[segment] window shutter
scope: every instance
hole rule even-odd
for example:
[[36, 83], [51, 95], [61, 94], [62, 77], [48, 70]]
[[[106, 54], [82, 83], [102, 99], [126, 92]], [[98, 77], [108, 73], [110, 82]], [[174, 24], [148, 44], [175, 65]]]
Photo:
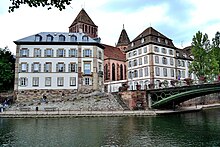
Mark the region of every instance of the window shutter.
[[25, 78], [25, 82], [26, 80], [25, 85], [26, 87], [28, 84], [28, 78]]
[[64, 57], [66, 57], [66, 50], [64, 50]]
[[90, 50], [90, 57], [92, 57], [92, 50]]
[[56, 64], [56, 72], [58, 72], [58, 64]]
[[41, 64], [39, 62], [39, 72], [41, 72]]
[[20, 57], [22, 57], [22, 50], [18, 50], [20, 51]]
[[78, 64], [75, 64], [75, 71], [78, 72]]
[[64, 73], [65, 71], [65, 64], [63, 64], [63, 68], [64, 66], [63, 71]]
[[89, 84], [90, 86], [94, 84], [91, 82], [93, 82], [92, 78], [89, 78]]
[[39, 57], [41, 57], [41, 49], [39, 49]]
[[78, 57], [78, 51], [79, 50], [75, 49], [75, 57]]
[[21, 72], [21, 64], [19, 64], [18, 67], [18, 72]]
[[69, 57], [71, 57], [71, 53], [70, 55], [71, 51], [69, 48]]
[[53, 49], [51, 49], [51, 57], [54, 57]]
[[29, 64], [25, 64], [27, 65], [26, 68], [26, 72], [30, 71], [29, 70]]
[[46, 57], [46, 48], [44, 51], [44, 57]]
[[58, 55], [59, 51], [59, 50], [60, 49], [56, 50], [56, 57], [60, 57]]
[[29, 49], [27, 49], [27, 57], [29, 57]]
[[34, 63], [32, 63], [31, 66], [31, 72], [34, 72]]
[[44, 72], [46, 72], [46, 64], [44, 64]]
[[68, 71], [71, 72], [71, 64], [68, 64]]
[[83, 57], [85, 57], [85, 50], [83, 50]]

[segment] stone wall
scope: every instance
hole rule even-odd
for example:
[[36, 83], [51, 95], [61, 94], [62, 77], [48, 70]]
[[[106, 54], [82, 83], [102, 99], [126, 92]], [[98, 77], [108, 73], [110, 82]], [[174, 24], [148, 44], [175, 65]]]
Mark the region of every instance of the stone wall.
[[199, 97], [186, 101], [182, 103], [181, 102], [181, 106], [187, 106], [202, 105], [217, 103], [220, 103], [220, 93], [215, 93], [213, 94], [212, 94], [204, 96]]
[[121, 98], [131, 111], [132, 110], [142, 109], [145, 110], [148, 106], [148, 105], [146, 101], [146, 91], [142, 91], [138, 90], [136, 91], [127, 91], [119, 92], [119, 93], [121, 97]]
[[53, 90], [43, 89], [37, 90], [37, 89], [35, 90], [20, 90], [15, 92], [16, 94], [16, 101], [19, 102], [25, 102], [29, 101], [42, 99], [43, 96], [46, 96], [47, 99], [51, 99], [61, 97], [59, 98], [64, 97], [66, 97], [71, 96], [77, 93], [77, 90], [71, 90], [65, 89]]

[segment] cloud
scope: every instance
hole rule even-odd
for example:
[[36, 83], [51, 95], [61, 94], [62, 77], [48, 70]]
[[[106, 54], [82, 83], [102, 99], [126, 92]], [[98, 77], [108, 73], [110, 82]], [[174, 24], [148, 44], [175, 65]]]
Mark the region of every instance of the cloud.
[[113, 45], [117, 42], [122, 29], [123, 24], [125, 24], [125, 28], [129, 36], [130, 40], [132, 40], [149, 26], [153, 27], [169, 38], [173, 40], [174, 44], [178, 47], [190, 45], [193, 35], [199, 30], [207, 34], [211, 37], [214, 36], [215, 32], [219, 31], [220, 21], [220, 16], [218, 10], [218, 6], [220, 5], [220, 1], [216, 0], [209, 2], [205, 0], [154, 0], [156, 1], [148, 0], [96, 0], [84, 0], [84, 3], [80, 0], [72, 0], [72, 4], [62, 11], [56, 9], [48, 10], [45, 8], [31, 8], [27, 6], [22, 6], [13, 13], [8, 13], [9, 0], [0, 1], [0, 19], [1, 23], [0, 32], [1, 32], [0, 39], [0, 47], [5, 47], [7, 44], [14, 54], [15, 52], [15, 45], [13, 41], [41, 32], [57, 31], [58, 32], [68, 32], [68, 28], [82, 8], [84, 8], [94, 22], [99, 28], [99, 35], [102, 39], [102, 43]]

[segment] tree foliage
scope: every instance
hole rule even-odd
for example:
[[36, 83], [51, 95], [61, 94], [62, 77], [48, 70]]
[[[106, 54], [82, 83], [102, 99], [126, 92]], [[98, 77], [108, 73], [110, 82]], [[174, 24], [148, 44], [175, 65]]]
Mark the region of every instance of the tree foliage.
[[1, 47], [0, 50], [0, 91], [2, 90], [6, 90], [13, 89], [14, 83], [14, 73], [15, 63], [15, 59], [11, 52], [9, 51], [7, 47], [3, 49]]
[[66, 5], [70, 5], [72, 0], [9, 0], [11, 1], [11, 5], [8, 10], [10, 14], [10, 12], [14, 12], [14, 10], [19, 8], [21, 4], [22, 5], [26, 5], [25, 4], [29, 6], [30, 7], [41, 7], [39, 6], [46, 7], [44, 6], [49, 7], [46, 9], [52, 9], [52, 7], [58, 8], [61, 11], [66, 8]]
[[207, 34], [201, 34], [203, 33], [199, 31], [193, 36], [192, 45], [192, 54], [194, 57], [194, 59], [191, 65], [190, 66], [190, 72], [194, 73], [199, 79], [203, 79], [212, 80], [218, 75], [219, 69], [219, 65], [217, 60], [216, 55], [213, 48], [213, 45], [210, 44], [210, 41]]

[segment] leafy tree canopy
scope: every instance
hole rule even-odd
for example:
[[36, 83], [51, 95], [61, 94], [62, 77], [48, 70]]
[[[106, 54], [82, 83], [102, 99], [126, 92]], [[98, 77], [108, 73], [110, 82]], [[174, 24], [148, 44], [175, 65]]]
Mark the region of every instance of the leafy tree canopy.
[[215, 50], [214, 51], [214, 46], [217, 46], [217, 41], [213, 42], [213, 44], [210, 44], [210, 41], [207, 34], [201, 34], [203, 33], [199, 31], [193, 36], [192, 43], [192, 55], [194, 56], [194, 60], [193, 60], [191, 65], [190, 66], [190, 72], [194, 73], [199, 79], [204, 79], [204, 78], [210, 81], [214, 80], [214, 78], [218, 75], [219, 71], [219, 65]]
[[1, 47], [0, 50], [0, 70], [1, 68], [0, 73], [0, 91], [5, 90], [13, 89], [14, 77], [15, 60], [14, 56], [12, 54], [7, 47], [3, 49]]
[[10, 14], [10, 12], [14, 12], [14, 10], [19, 8], [21, 4], [22, 5], [26, 4], [30, 7], [40, 7], [38, 6], [46, 7], [44, 6], [48, 7], [48, 11], [50, 9], [52, 9], [52, 7], [58, 8], [61, 11], [66, 8], [65, 7], [66, 5], [70, 5], [72, 0], [9, 0], [11, 1], [11, 5], [8, 10]]

